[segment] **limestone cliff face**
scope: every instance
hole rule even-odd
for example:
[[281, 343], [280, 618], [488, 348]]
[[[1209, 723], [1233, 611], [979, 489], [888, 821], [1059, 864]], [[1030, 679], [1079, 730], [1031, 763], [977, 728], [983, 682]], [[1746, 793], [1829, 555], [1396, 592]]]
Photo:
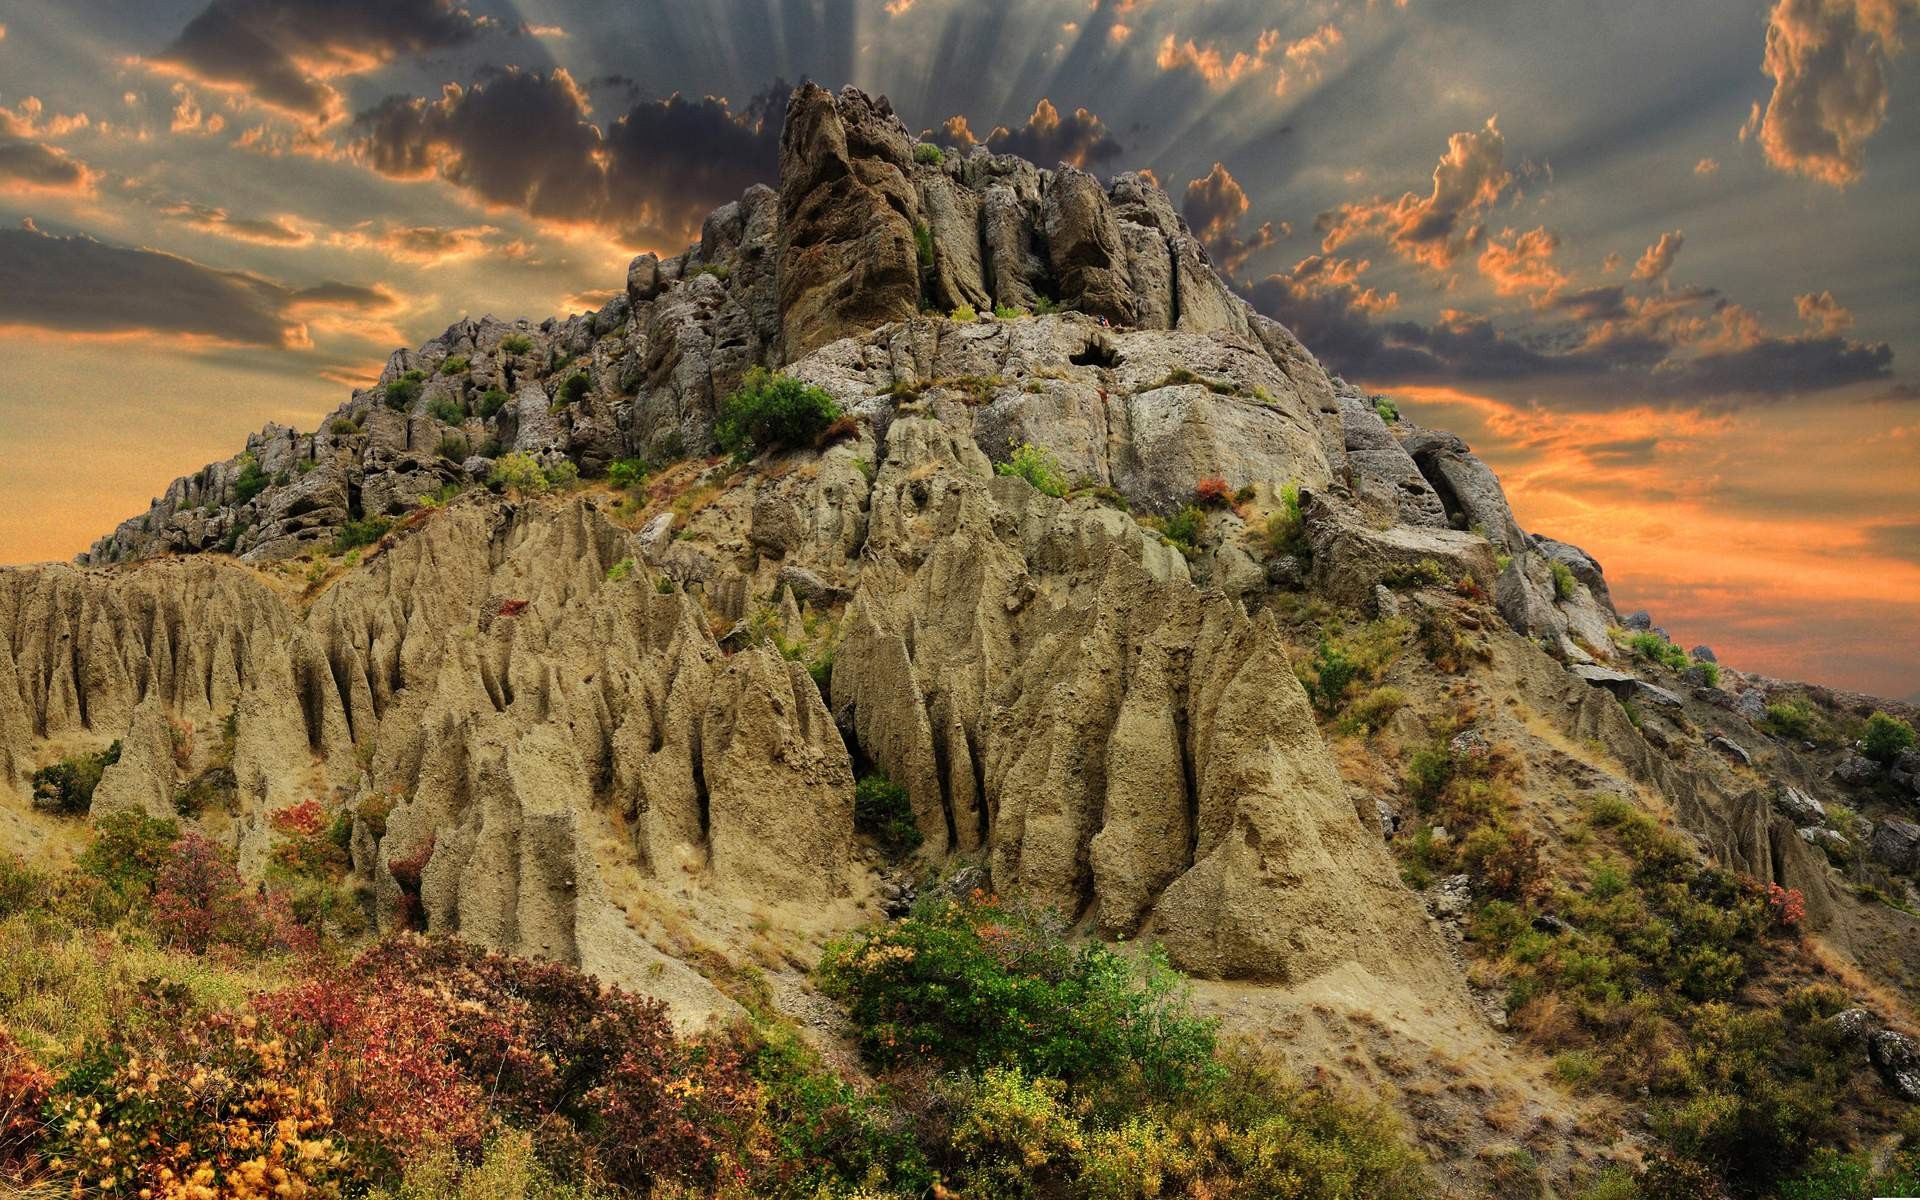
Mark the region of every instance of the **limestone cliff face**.
[[[666, 261], [643, 255], [608, 308], [561, 322], [464, 321], [419, 350], [396, 352], [383, 377], [309, 435], [270, 427], [242, 455], [183, 479], [74, 566], [0, 572], [0, 778], [25, 803], [25, 774], [59, 747], [123, 741], [94, 803], [166, 812], [177, 788], [214, 770], [233, 772], [235, 848], [251, 870], [266, 860], [270, 811], [313, 795], [357, 814], [352, 857], [385, 922], [417, 912], [430, 928], [574, 963], [698, 1008], [725, 1005], [686, 965], [643, 943], [620, 913], [648, 895], [848, 924], [870, 868], [852, 829], [855, 771], [878, 769], [907, 789], [930, 865], [966, 859], [1109, 936], [1152, 936], [1192, 973], [1300, 984], [1334, 972], [1458, 993], [1457, 972], [1335, 771], [1267, 605], [1276, 581], [1363, 606], [1409, 568], [1478, 581], [1515, 627], [1562, 659], [1599, 654], [1612, 613], [1598, 568], [1575, 549], [1521, 532], [1490, 473], [1454, 438], [1393, 424], [1221, 281], [1164, 193], [1133, 174], [1110, 182], [985, 153], [927, 164], [883, 100], [802, 87], [788, 110], [780, 191], [756, 187], [708, 218], [698, 247]], [[629, 521], [603, 491], [523, 504], [477, 489], [440, 508], [421, 498], [487, 472], [487, 455], [513, 449], [595, 475], [618, 456], [668, 461], [708, 449], [719, 402], [753, 365], [773, 365], [831, 392], [856, 423], [850, 438], [750, 464], [673, 467], [688, 504]], [[1192, 543], [1177, 546], [1138, 519], [1187, 509], [1205, 479], [1272, 511], [1290, 485], [1305, 497], [1312, 565], [1267, 556], [1233, 509], [1208, 510]], [[303, 593], [265, 565], [326, 545], [349, 520], [405, 517], [377, 546]], [[1046, 450], [1078, 497], [1058, 500], [994, 469], [1023, 444]], [[824, 688], [778, 647], [824, 625], [836, 657]], [[1061, 314], [959, 323], [921, 310], [1046, 301]], [[1580, 562], [1575, 588], [1555, 590], [1549, 561]]]

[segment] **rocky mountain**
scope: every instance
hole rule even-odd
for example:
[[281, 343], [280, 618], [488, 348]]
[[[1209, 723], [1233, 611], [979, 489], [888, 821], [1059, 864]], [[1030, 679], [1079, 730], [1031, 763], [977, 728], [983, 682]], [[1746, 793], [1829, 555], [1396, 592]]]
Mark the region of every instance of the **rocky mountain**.
[[[1056, 907], [1085, 937], [1158, 942], [1234, 1029], [1284, 1045], [1296, 1065], [1391, 1089], [1452, 1190], [1470, 1195], [1509, 1149], [1561, 1182], [1610, 1155], [1638, 1156], [1648, 1134], [1611, 1099], [1558, 1086], [1474, 946], [1472, 913], [1506, 885], [1420, 779], [1422, 752], [1500, 783], [1497, 829], [1523, 829], [1549, 881], [1588, 878], [1583, 816], [1600, 796], [1623, 797], [1684, 831], [1694, 855], [1804, 897], [1805, 928], [1879, 1030], [1903, 1027], [1920, 946], [1911, 882], [1920, 860], [1912, 754], [1881, 765], [1851, 747], [1859, 720], [1892, 704], [1764, 680], [1677, 650], [1614, 608], [1600, 563], [1517, 522], [1494, 474], [1458, 437], [1417, 426], [1326, 371], [1286, 329], [1250, 309], [1152, 180], [938, 151], [914, 137], [880, 98], [807, 86], [789, 104], [777, 191], [758, 186], [712, 214], [683, 255], [635, 259], [622, 294], [598, 312], [538, 323], [470, 319], [407, 351], [310, 434], [270, 425], [233, 458], [184, 477], [71, 565], [0, 572], [0, 845], [56, 854], [74, 835], [32, 805], [36, 769], [118, 741], [90, 808], [174, 815], [184, 794], [220, 796], [198, 819], [257, 876], [275, 845], [270, 814], [311, 797], [352, 816], [351, 864], [372, 916], [567, 963], [668, 1001], [686, 1025], [736, 1010], [710, 951], [760, 953], [783, 1009], [812, 1011], [802, 972], [823, 938], [876, 917], [952, 873]], [[712, 456], [723, 403], [758, 367], [825, 389], [846, 415], [816, 447], [764, 453], [748, 464]], [[856, 833], [855, 781], [878, 774], [904, 787], [920, 847], [902, 859]], [[497, 469], [515, 454], [542, 474], [521, 488]]]

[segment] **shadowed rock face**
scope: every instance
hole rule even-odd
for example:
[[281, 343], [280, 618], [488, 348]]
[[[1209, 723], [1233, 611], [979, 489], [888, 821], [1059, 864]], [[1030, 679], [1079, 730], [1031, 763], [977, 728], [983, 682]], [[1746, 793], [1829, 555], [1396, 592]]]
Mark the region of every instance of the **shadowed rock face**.
[[[237, 457], [185, 478], [72, 567], [0, 572], [0, 773], [17, 791], [45, 746], [124, 741], [95, 802], [162, 812], [185, 778], [230, 763], [238, 794], [234, 839], [244, 867], [259, 870], [271, 846], [266, 813], [319, 791], [343, 807], [396, 800], [384, 822], [356, 821], [353, 862], [388, 921], [416, 908], [431, 928], [570, 962], [710, 1010], [726, 1004], [688, 968], [643, 944], [619, 913], [638, 894], [690, 888], [712, 903], [852, 920], [854, 768], [872, 766], [906, 788], [928, 859], [965, 855], [988, 863], [995, 887], [1020, 889], [1112, 934], [1154, 936], [1192, 973], [1298, 983], [1338, 970], [1457, 995], [1457, 974], [1339, 779], [1264, 603], [1268, 577], [1236, 512], [1210, 509], [1192, 559], [1132, 516], [1185, 511], [1205, 479], [1273, 508], [1289, 484], [1304, 494], [1315, 586], [1328, 596], [1364, 602], [1384, 576], [1431, 559], [1513, 602], [1510, 621], [1560, 650], [1609, 609], [1596, 565], [1559, 597], [1545, 565], [1579, 553], [1520, 533], [1491, 474], [1458, 441], [1392, 424], [1221, 281], [1162, 191], [1131, 174], [1110, 183], [982, 152], [929, 164], [883, 99], [807, 86], [790, 102], [777, 191], [757, 186], [707, 219], [698, 247], [633, 261], [623, 294], [601, 311], [540, 324], [464, 321], [389, 366], [312, 435], [269, 426]], [[332, 540], [346, 521], [418, 513], [421, 498], [488, 469], [484, 443], [594, 472], [628, 454], [663, 460], [709, 448], [720, 402], [752, 366], [773, 365], [831, 392], [858, 428], [826, 449], [683, 475], [716, 496], [694, 524], [625, 527], [584, 496], [520, 506], [480, 491], [413, 519], [312, 599], [251, 568]], [[756, 614], [797, 635], [799, 597], [839, 630], [836, 663], [824, 689], [769, 646], [715, 633]], [[1045, 450], [1079, 498], [1057, 500], [997, 471], [1022, 444]], [[1061, 315], [958, 323], [920, 310], [1046, 301]], [[203, 734], [178, 762], [173, 730], [232, 726], [232, 746]]]

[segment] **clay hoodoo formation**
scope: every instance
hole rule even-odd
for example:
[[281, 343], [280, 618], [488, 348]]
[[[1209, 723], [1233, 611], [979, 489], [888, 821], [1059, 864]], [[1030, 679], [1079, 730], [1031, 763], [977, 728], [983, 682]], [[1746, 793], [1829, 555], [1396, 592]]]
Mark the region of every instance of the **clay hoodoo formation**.
[[[174, 793], [213, 771], [231, 771], [231, 844], [256, 871], [272, 845], [267, 813], [312, 795], [355, 813], [351, 859], [384, 925], [416, 911], [429, 929], [571, 963], [669, 999], [688, 1017], [731, 1005], [696, 970], [636, 932], [635, 911], [676, 902], [833, 930], [870, 916], [878, 857], [854, 835], [854, 781], [877, 770], [908, 791], [921, 866], [983, 865], [993, 885], [1055, 905], [1091, 936], [1153, 938], [1188, 972], [1477, 1020], [1454, 952], [1382, 842], [1380, 807], [1343, 780], [1298, 678], [1279, 615], [1305, 601], [1418, 620], [1477, 597], [1509, 684], [1561, 746], [1591, 746], [1622, 772], [1618, 787], [1660, 796], [1724, 860], [1807, 891], [1813, 922], [1869, 930], [1805, 831], [1731, 776], [1715, 751], [1657, 746], [1658, 713], [1637, 731], [1609, 692], [1661, 691], [1723, 740], [1751, 742], [1732, 671], [1722, 704], [1676, 695], [1608, 663], [1619, 623], [1600, 566], [1577, 548], [1522, 530], [1491, 471], [1456, 437], [1393, 420], [1226, 285], [1163, 191], [1138, 174], [1110, 181], [988, 153], [925, 155], [883, 99], [805, 86], [790, 101], [776, 190], [757, 186], [712, 214], [685, 254], [634, 260], [623, 293], [600, 311], [541, 323], [465, 320], [391, 362], [312, 434], [270, 425], [237, 456], [184, 477], [69, 567], [0, 570], [0, 779], [27, 805], [29, 773], [59, 751], [121, 743], [92, 804], [171, 813]], [[826, 389], [848, 416], [833, 441], [737, 464], [711, 458], [720, 403], [760, 366]], [[593, 486], [530, 500], [477, 487], [509, 452], [595, 481], [622, 459], [654, 464], [651, 502]], [[1065, 486], [1044, 490], [995, 469], [1023, 451], [1044, 453]], [[1270, 545], [1264, 520], [1298, 503], [1300, 536]], [[1142, 521], [1199, 514], [1177, 538]], [[1194, 510], [1197, 487], [1239, 500]]]

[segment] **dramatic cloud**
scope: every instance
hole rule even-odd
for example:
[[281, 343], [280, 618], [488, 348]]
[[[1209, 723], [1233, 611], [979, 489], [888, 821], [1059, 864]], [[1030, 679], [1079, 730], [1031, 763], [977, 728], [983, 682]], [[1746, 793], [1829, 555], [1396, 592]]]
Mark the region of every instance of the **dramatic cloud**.
[[344, 115], [341, 96], [330, 81], [367, 72], [397, 58], [450, 48], [471, 40], [490, 23], [447, 0], [213, 0], [152, 64], [232, 92], [305, 120], [326, 124]]
[[[1063, 118], [1049, 99], [1041, 97], [1025, 124], [1016, 129], [997, 125], [983, 141], [991, 152], [1019, 155], [1043, 166], [1061, 162], [1086, 169], [1117, 157], [1123, 150], [1099, 117], [1084, 107], [1077, 108], [1070, 118]], [[941, 136], [965, 151], [980, 142], [963, 115], [955, 115], [942, 124]]]
[[1279, 42], [1278, 31], [1269, 29], [1259, 33], [1252, 53], [1243, 50], [1226, 53], [1214, 45], [1201, 45], [1190, 39], [1180, 40], [1169, 33], [1159, 47], [1155, 62], [1162, 71], [1191, 71], [1213, 87], [1225, 87], [1265, 67], [1267, 56]]
[[389, 225], [375, 229], [373, 222], [366, 222], [330, 236], [331, 244], [355, 250], [374, 250], [391, 257], [429, 267], [491, 255], [503, 259], [526, 259], [531, 253], [531, 247], [519, 239], [503, 239], [500, 230], [492, 226], [448, 227], [420, 225]]
[[92, 122], [85, 112], [47, 116], [43, 102], [36, 96], [29, 95], [11, 108], [0, 107], [0, 134], [16, 138], [59, 138], [76, 131], [89, 128]]
[[1647, 281], [1658, 279], [1670, 270], [1681, 250], [1684, 238], [1682, 231], [1677, 230], [1662, 234], [1656, 243], [1648, 247], [1636, 263], [1631, 276], [1634, 280]]
[[194, 229], [239, 241], [266, 245], [293, 246], [306, 245], [314, 240], [312, 231], [296, 226], [288, 217], [256, 218], [237, 217], [218, 207], [182, 202], [164, 207], [162, 211], [168, 216]]
[[70, 157], [64, 150], [37, 142], [14, 138], [0, 137], [0, 194], [16, 192], [60, 192], [81, 194], [93, 191], [96, 176], [86, 165]]
[[1291, 230], [1277, 230], [1273, 222], [1264, 222], [1248, 237], [1240, 237], [1239, 227], [1251, 204], [1243, 189], [1221, 162], [1215, 162], [1207, 176], [1189, 181], [1183, 200], [1183, 216], [1208, 247], [1218, 265], [1229, 276], [1236, 274], [1252, 256], [1277, 244]]
[[1567, 283], [1567, 275], [1553, 265], [1552, 258], [1559, 245], [1559, 237], [1542, 226], [1521, 234], [1509, 228], [1488, 241], [1477, 263], [1480, 273], [1490, 281], [1499, 295], [1554, 293]]
[[1452, 134], [1447, 151], [1434, 169], [1432, 190], [1426, 196], [1410, 191], [1397, 198], [1345, 204], [1321, 214], [1315, 228], [1323, 235], [1322, 248], [1327, 254], [1358, 238], [1370, 235], [1383, 236], [1393, 249], [1407, 259], [1439, 271], [1450, 267], [1459, 254], [1481, 243], [1485, 232], [1478, 218], [1497, 201], [1515, 178], [1505, 165], [1505, 139], [1492, 117], [1481, 130]]
[[472, 86], [448, 85], [438, 99], [394, 96], [355, 118], [352, 152], [380, 173], [401, 178], [437, 177], [467, 191], [489, 206], [518, 210], [545, 221], [597, 227], [634, 242], [657, 246], [684, 244], [711, 209], [774, 177], [787, 86], [777, 82], [736, 116], [722, 99], [689, 100], [677, 95], [663, 101], [638, 103], [604, 129], [593, 120], [589, 98], [564, 68], [532, 73], [511, 68], [491, 73]]
[[1345, 39], [1340, 29], [1328, 22], [1309, 34], [1286, 45], [1282, 52], [1283, 66], [1274, 85], [1274, 93], [1283, 95], [1297, 85], [1317, 82], [1321, 77], [1327, 60], [1340, 49]]
[[1824, 334], [1833, 334], [1851, 327], [1854, 323], [1854, 314], [1838, 302], [1829, 289], [1816, 294], [1812, 293], [1798, 295], [1795, 299], [1798, 314], [1811, 330]]
[[1769, 164], [1841, 187], [1857, 179], [1863, 170], [1863, 145], [1884, 123], [1888, 101], [1887, 77], [1890, 60], [1902, 51], [1901, 25], [1920, 8], [1913, 0], [1779, 0], [1770, 12], [1763, 68], [1775, 83], [1763, 113], [1757, 104], [1741, 138], [1757, 135]]
[[[1184, 71], [1193, 73], [1213, 88], [1225, 88], [1274, 67], [1273, 94], [1284, 95], [1299, 85], [1319, 81], [1329, 58], [1342, 47], [1346, 38], [1339, 27], [1328, 22], [1291, 41], [1284, 41], [1278, 29], [1267, 29], [1257, 33], [1251, 49], [1227, 49], [1168, 34], [1159, 45], [1154, 62], [1164, 72]], [[1124, 42], [1126, 33], [1114, 38]]]
[[1720, 165], [1717, 160], [1711, 157], [1703, 157], [1695, 165], [1693, 169], [1695, 175], [1705, 177], [1716, 173], [1719, 169]]
[[171, 335], [220, 343], [273, 348], [304, 348], [310, 340], [299, 315], [317, 310], [382, 311], [392, 307], [392, 296], [383, 291], [333, 282], [299, 290], [247, 273], [217, 270], [171, 254], [106, 244], [83, 236], [53, 236], [30, 226], [0, 231], [0, 327], [29, 328], [70, 335], [108, 336], [141, 333]]
[[1884, 343], [1863, 343], [1828, 334], [1802, 336], [1767, 333], [1750, 313], [1708, 289], [1673, 290], [1648, 296], [1628, 296], [1619, 287], [1596, 287], [1555, 296], [1546, 304], [1548, 323], [1509, 332], [1484, 315], [1449, 309], [1432, 322], [1375, 320], [1382, 307], [1379, 296], [1355, 282], [1364, 264], [1348, 273], [1302, 272], [1268, 276], [1245, 290], [1257, 309], [1288, 326], [1334, 370], [1371, 384], [1472, 382], [1481, 385], [1557, 381], [1555, 395], [1565, 407], [1614, 407], [1643, 401], [1704, 403], [1738, 397], [1771, 398], [1811, 393], [1889, 377], [1893, 350]]

